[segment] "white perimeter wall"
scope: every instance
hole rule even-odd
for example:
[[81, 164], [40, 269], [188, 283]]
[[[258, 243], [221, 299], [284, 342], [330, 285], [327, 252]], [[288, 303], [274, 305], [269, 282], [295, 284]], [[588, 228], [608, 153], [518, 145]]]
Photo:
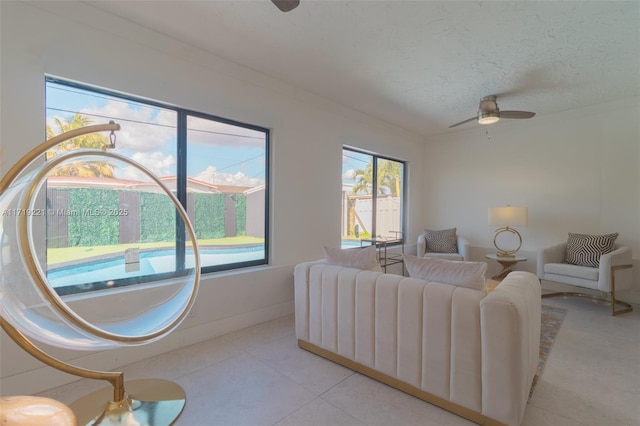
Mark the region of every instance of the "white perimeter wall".
[[[490, 127], [474, 125], [457, 132], [430, 138], [425, 151], [424, 192], [424, 225], [435, 229], [453, 227], [470, 240], [474, 260], [483, 260], [486, 253], [494, 253], [493, 240], [495, 227], [488, 226], [487, 207], [508, 205], [529, 207], [529, 227], [517, 228], [524, 240], [520, 253], [529, 259], [518, 267], [535, 273], [537, 248], [566, 240], [568, 232], [583, 233], [619, 233], [618, 242], [632, 247], [634, 263], [634, 288], [619, 295], [624, 299], [640, 303], [640, 99], [636, 97], [546, 116], [543, 111], [530, 120], [503, 120]], [[489, 274], [499, 271], [498, 263], [489, 261]], [[488, 128], [490, 141], [485, 133]]]
[[[272, 129], [271, 246], [269, 267], [204, 276], [194, 315], [187, 319], [178, 330], [159, 342], [142, 347], [89, 354], [52, 350], [55, 355], [87, 368], [109, 369], [293, 312], [293, 264], [323, 257], [321, 245], [338, 247], [340, 243], [342, 145], [349, 145], [408, 161], [410, 181], [422, 182], [423, 141], [420, 137], [294, 88], [286, 84], [159, 35], [76, 2], [0, 2], [1, 33], [0, 66], [0, 142], [4, 172], [28, 151], [45, 139], [44, 76], [48, 74], [121, 91]], [[20, 350], [5, 334], [0, 337], [0, 394], [6, 395], [38, 392], [77, 379], [46, 367]], [[409, 186], [408, 233], [417, 234], [422, 226], [422, 187]], [[143, 303], [134, 299], [130, 303]]]

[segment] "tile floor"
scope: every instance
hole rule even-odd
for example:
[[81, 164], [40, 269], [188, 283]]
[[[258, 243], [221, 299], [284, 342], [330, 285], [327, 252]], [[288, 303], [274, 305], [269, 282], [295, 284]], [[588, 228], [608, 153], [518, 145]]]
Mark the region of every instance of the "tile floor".
[[[124, 370], [126, 379], [148, 377], [175, 380], [187, 393], [187, 406], [176, 424], [191, 426], [228, 425], [387, 425], [470, 425], [468, 421], [298, 348], [296, 344], [293, 316], [287, 316], [127, 366]], [[526, 410], [523, 425], [594, 425], [640, 425], [640, 306], [636, 306], [634, 312], [611, 318], [607, 306], [585, 299], [556, 299], [545, 299], [544, 303], [569, 309], [533, 397]], [[40, 394], [69, 403], [105, 384], [99, 382], [83, 380]]]

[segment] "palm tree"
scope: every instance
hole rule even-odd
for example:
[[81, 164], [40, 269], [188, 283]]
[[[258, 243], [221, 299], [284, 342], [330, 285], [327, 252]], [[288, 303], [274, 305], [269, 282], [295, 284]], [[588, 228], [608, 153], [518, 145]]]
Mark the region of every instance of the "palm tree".
[[[377, 194], [389, 194], [396, 196], [400, 194], [401, 167], [401, 163], [394, 161], [379, 159], [377, 169]], [[370, 195], [373, 184], [373, 162], [369, 162], [364, 169], [359, 169], [354, 172], [354, 179], [357, 181], [352, 190], [353, 193], [363, 192]]]
[[380, 188], [384, 187], [388, 189], [389, 193], [393, 196], [397, 196], [400, 192], [401, 170], [401, 163], [395, 161], [385, 160], [379, 160], [378, 165], [378, 181], [379, 193], [382, 192]]
[[[115, 165], [108, 162], [91, 162], [77, 161], [56, 169], [51, 175], [58, 176], [106, 177], [109, 178], [113, 177]], [[55, 150], [46, 154], [48, 158], [60, 154], [83, 148], [101, 149], [109, 144], [107, 137], [102, 134], [97, 133], [93, 133], [74, 138], [57, 145]], [[63, 118], [55, 117], [54, 119], [57, 129], [56, 133], [48, 124], [46, 128], [47, 140], [58, 134], [89, 125], [94, 122], [88, 117], [75, 113], [71, 120], [67, 120]]]
[[364, 192], [366, 194], [370, 194], [372, 186], [373, 180], [373, 165], [370, 161], [364, 169], [355, 170], [354, 175], [354, 179], [356, 183], [352, 189], [352, 192], [355, 194], [360, 192]]

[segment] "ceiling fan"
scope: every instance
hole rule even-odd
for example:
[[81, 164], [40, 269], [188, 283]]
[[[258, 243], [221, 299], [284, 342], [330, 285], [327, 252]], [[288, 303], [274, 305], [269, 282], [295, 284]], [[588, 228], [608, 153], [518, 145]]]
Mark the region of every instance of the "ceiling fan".
[[300, 0], [271, 0], [280, 11], [285, 12], [292, 10], [298, 6], [300, 2]]
[[500, 118], [519, 119], [526, 119], [531, 118], [536, 115], [534, 112], [522, 111], [500, 111], [496, 101], [498, 96], [492, 95], [481, 98], [478, 112], [476, 117], [473, 117], [449, 126], [451, 128], [473, 121], [477, 120], [478, 123], [483, 125], [496, 123]]

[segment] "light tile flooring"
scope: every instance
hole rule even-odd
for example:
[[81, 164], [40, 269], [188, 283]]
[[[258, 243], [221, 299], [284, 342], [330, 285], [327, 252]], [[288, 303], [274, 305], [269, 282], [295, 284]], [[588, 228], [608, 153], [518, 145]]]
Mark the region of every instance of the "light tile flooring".
[[[288, 316], [130, 365], [124, 368], [126, 379], [148, 377], [174, 380], [186, 390], [187, 406], [176, 424], [189, 426], [234, 425], [470, 425], [468, 421], [298, 348], [294, 334], [294, 317]], [[544, 303], [569, 309], [533, 397], [526, 410], [523, 426], [539, 425], [640, 425], [640, 307], [636, 306], [633, 313], [610, 318], [607, 306], [585, 299], [556, 299], [545, 299]], [[69, 403], [98, 388], [104, 387], [103, 383], [83, 380], [41, 394]]]

